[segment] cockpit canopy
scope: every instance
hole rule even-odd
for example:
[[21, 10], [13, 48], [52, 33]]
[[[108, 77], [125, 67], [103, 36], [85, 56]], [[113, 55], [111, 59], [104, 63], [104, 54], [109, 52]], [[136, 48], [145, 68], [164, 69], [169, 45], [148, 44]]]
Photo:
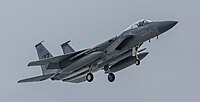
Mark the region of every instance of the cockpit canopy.
[[144, 19], [140, 20], [134, 23], [125, 30], [125, 31], [131, 29], [133, 29], [138, 27], [143, 26], [150, 23], [151, 21], [152, 23], [152, 21]]

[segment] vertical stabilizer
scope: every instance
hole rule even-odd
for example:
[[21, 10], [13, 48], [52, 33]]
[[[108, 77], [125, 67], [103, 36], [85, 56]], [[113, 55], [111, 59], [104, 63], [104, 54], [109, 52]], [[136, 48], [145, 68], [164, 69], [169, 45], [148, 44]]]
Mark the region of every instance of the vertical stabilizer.
[[[42, 43], [43, 42], [45, 41], [43, 41], [35, 45], [36, 50], [37, 50], [38, 57], [41, 61], [41, 59], [46, 59], [52, 57], [53, 57], [51, 53], [46, 49]], [[51, 74], [56, 72], [58, 70], [56, 69], [48, 69], [47, 71], [48, 64], [46, 65], [41, 65], [41, 67], [43, 75]]]
[[62, 49], [64, 54], [72, 52], [76, 52], [75, 51], [69, 44], [70, 41], [68, 41], [62, 44], [61, 45]]

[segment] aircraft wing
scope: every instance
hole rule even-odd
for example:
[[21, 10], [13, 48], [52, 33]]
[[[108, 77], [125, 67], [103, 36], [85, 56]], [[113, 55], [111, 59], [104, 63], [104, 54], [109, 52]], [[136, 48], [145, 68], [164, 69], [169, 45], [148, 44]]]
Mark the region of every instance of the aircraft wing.
[[43, 75], [30, 78], [19, 80], [18, 83], [32, 82], [36, 82], [45, 80], [53, 76], [55, 74], [49, 74], [47, 75]]
[[58, 56], [54, 57], [53, 57], [46, 59], [35, 61], [30, 62], [28, 65], [29, 66], [34, 66], [45, 65], [51, 63], [59, 63], [59, 62], [72, 57], [73, 56], [74, 56], [86, 50], [82, 50], [80, 51], [74, 52], [63, 55]]

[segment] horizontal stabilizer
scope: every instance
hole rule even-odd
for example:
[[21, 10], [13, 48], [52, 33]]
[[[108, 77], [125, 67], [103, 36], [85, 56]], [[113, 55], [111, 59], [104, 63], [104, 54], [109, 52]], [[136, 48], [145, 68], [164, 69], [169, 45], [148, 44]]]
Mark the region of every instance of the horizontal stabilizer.
[[33, 66], [46, 65], [50, 63], [58, 63], [66, 59], [68, 59], [73, 56], [77, 54], [83, 52], [81, 51], [85, 51], [83, 50], [75, 52], [74, 52], [67, 54], [54, 57], [40, 60], [31, 62], [27, 65], [29, 66]]
[[18, 83], [32, 82], [36, 82], [45, 80], [49, 78], [55, 74], [49, 74], [47, 75], [43, 75], [34, 77], [21, 80], [18, 81]]

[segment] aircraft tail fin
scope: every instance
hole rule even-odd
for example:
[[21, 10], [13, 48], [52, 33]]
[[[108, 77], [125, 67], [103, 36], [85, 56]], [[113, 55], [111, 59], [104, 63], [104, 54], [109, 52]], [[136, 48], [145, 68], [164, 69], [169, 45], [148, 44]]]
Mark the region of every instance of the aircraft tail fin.
[[72, 52], [76, 52], [75, 51], [69, 44], [70, 41], [68, 41], [62, 44], [61, 45], [64, 55], [65, 54]]
[[[35, 45], [35, 47], [37, 51], [38, 57], [40, 60], [45, 59], [52, 57], [54, 56], [46, 49], [42, 43], [43, 42], [45, 41], [43, 41]], [[47, 70], [48, 64], [44, 65], [41, 65], [41, 69], [44, 76], [45, 75], [55, 73], [55, 71], [58, 71], [54, 69], [55, 70], [52, 69], [53, 70], [48, 69], [50, 70]]]

